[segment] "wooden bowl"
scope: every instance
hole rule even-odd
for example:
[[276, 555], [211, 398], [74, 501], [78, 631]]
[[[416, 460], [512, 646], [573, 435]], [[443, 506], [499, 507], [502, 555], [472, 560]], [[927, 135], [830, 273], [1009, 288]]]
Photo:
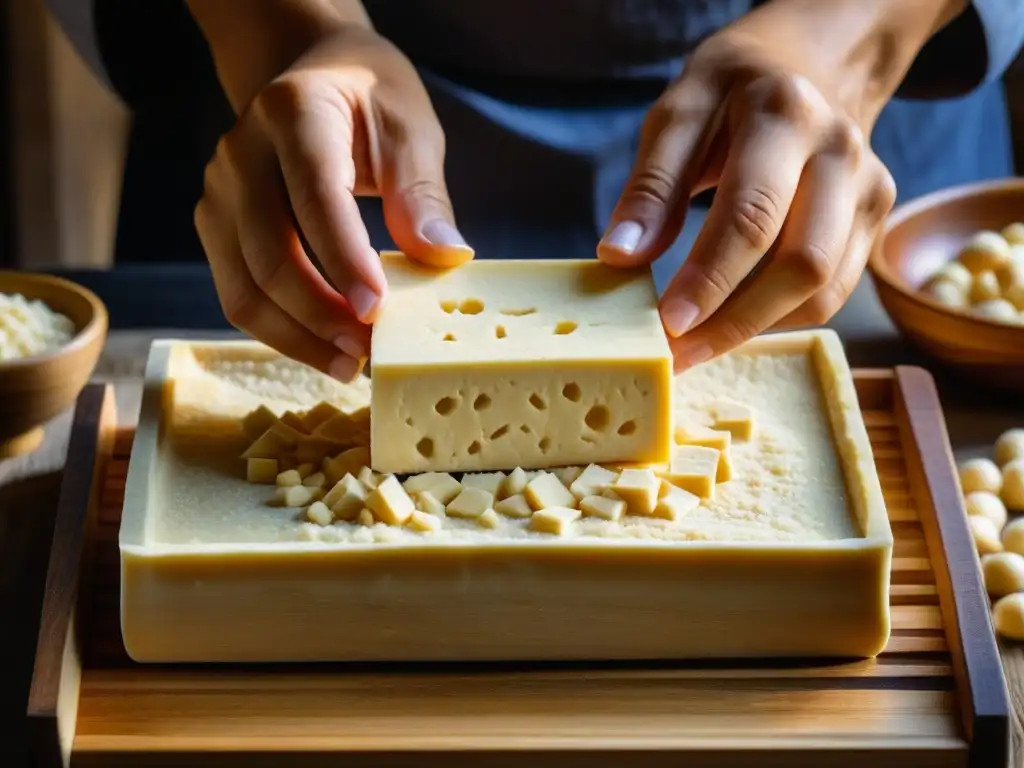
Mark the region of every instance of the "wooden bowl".
[[45, 424], [73, 404], [94, 371], [106, 339], [108, 328], [108, 312], [101, 300], [89, 290], [67, 280], [42, 274], [0, 271], [0, 293], [21, 294], [27, 298], [41, 300], [53, 310], [70, 318], [78, 331], [70, 342], [51, 352], [31, 357], [0, 361], [0, 459], [34, 451], [43, 441]]
[[914, 199], [896, 207], [888, 218], [883, 237], [869, 258], [868, 269], [881, 303], [893, 322], [903, 334], [927, 354], [945, 363], [958, 373], [968, 374], [980, 384], [1003, 390], [1024, 391], [1024, 325], [1016, 326], [970, 315], [967, 311], [948, 307], [927, 296], [919, 289], [942, 264], [952, 259], [971, 236], [983, 229], [999, 231], [1012, 222], [1024, 221], [1024, 178], [1012, 178], [954, 187]]

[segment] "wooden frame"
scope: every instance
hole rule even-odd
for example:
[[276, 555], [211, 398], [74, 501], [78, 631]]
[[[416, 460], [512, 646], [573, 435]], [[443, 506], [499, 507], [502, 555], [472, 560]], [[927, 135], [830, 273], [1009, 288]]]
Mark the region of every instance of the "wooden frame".
[[[889, 478], [890, 517], [899, 530], [913, 528], [917, 538], [898, 540], [891, 597], [897, 621], [889, 659], [809, 667], [778, 664], [603, 665], [517, 668], [310, 666], [260, 667], [211, 673], [209, 668], [136, 666], [106, 648], [116, 639], [116, 605], [98, 591], [86, 657], [74, 630], [87, 611], [91, 527], [97, 518], [98, 485], [87, 483], [113, 456], [99, 522], [115, 532], [127, 434], [116, 439], [108, 388], [91, 384], [79, 399], [69, 463], [58, 513], [29, 709], [35, 760], [43, 766], [67, 766], [73, 750], [76, 766], [203, 765], [370, 765], [603, 765], [670, 766], [692, 761], [703, 766], [856, 766], [1004, 768], [1008, 760], [1010, 706], [935, 388], [929, 375], [916, 367], [855, 372], [859, 400], [876, 443], [875, 462]], [[913, 707], [902, 739], [886, 730], [901, 713], [883, 708], [905, 696], [945, 708], [943, 734], [914, 730]], [[876, 723], [889, 736], [853, 739], [857, 721]], [[566, 712], [565, 723], [530, 719], [538, 709]], [[701, 722], [711, 735], [699, 739], [686, 720]], [[823, 719], [837, 732], [830, 740], [817, 731]], [[79, 713], [89, 725], [74, 738]], [[322, 729], [307, 728], [307, 717]]]

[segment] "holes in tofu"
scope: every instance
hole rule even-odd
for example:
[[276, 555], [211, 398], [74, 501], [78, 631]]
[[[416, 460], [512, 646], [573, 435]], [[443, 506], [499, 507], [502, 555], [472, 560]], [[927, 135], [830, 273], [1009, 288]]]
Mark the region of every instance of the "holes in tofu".
[[421, 456], [428, 459], [432, 458], [434, 454], [434, 443], [432, 439], [428, 437], [424, 437], [416, 443], [416, 449]]
[[562, 392], [563, 397], [572, 402], [579, 402], [582, 394], [580, 386], [574, 382], [569, 382], [563, 387]]
[[490, 396], [484, 393], [477, 396], [473, 404], [474, 410], [481, 411], [490, 407], [492, 403]]
[[457, 406], [457, 401], [455, 398], [446, 396], [436, 402], [434, 408], [437, 413], [442, 416], [446, 416], [453, 412]]
[[481, 445], [479, 441], [474, 441], [468, 446], [467, 453], [470, 455], [476, 455], [480, 453], [481, 449]]
[[549, 437], [544, 437], [539, 441], [538, 446], [539, 450], [543, 453], [546, 454], [549, 450], [551, 446], [551, 441]]
[[531, 433], [531, 429], [528, 424], [524, 424], [520, 425], [520, 431], [524, 434], [529, 434]]
[[572, 321], [561, 321], [555, 325], [554, 335], [568, 335], [574, 332], [578, 328], [578, 324]]
[[590, 408], [585, 416], [584, 421], [588, 428], [596, 432], [602, 432], [607, 429], [610, 421], [610, 413], [608, 408], [603, 405], [595, 405]]
[[530, 394], [529, 403], [537, 410], [542, 411], [546, 409], [547, 405], [543, 398], [536, 393]]
[[503, 339], [507, 337], [507, 332], [505, 327], [501, 325], [495, 326], [495, 337], [499, 339]]
[[449, 332], [443, 336], [443, 342], [455, 342], [456, 340], [455, 335]]
[[410, 416], [405, 419], [405, 421], [406, 425], [411, 427], [414, 426], [414, 422], [413, 418]]
[[490, 440], [496, 440], [506, 435], [509, 431], [509, 425], [503, 425], [490, 434]]
[[534, 314], [537, 312], [537, 308], [511, 308], [501, 309], [500, 312], [503, 315], [519, 317]]
[[473, 315], [480, 314], [484, 309], [484, 302], [475, 298], [468, 298], [460, 302], [458, 309], [461, 314], [468, 315]]
[[628, 436], [634, 434], [636, 431], [636, 425], [635, 421], [629, 420], [620, 425], [616, 433], [621, 436]]

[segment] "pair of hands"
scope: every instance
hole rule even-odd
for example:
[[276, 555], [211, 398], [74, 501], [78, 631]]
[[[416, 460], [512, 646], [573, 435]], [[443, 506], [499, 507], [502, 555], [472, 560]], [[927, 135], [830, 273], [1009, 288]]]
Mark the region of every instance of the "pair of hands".
[[[722, 354], [764, 330], [823, 323], [841, 307], [859, 279], [872, 244], [896, 196], [892, 178], [870, 148], [866, 138], [885, 97], [805, 41], [799, 23], [780, 31], [778, 0], [706, 40], [647, 115], [635, 167], [597, 252], [610, 265], [630, 267], [656, 260], [679, 234], [691, 197], [714, 186], [716, 197], [691, 253], [662, 296], [660, 309], [679, 370]], [[345, 381], [357, 376], [369, 353], [370, 326], [388, 293], [384, 274], [357, 208], [356, 195], [380, 195], [392, 239], [410, 257], [428, 265], [450, 268], [475, 255], [458, 233], [444, 178], [445, 138], [421, 81], [404, 54], [365, 25], [341, 25], [322, 37], [252, 99], [220, 143], [206, 170], [204, 195], [196, 209], [195, 222], [225, 314], [233, 325], [289, 356]]]

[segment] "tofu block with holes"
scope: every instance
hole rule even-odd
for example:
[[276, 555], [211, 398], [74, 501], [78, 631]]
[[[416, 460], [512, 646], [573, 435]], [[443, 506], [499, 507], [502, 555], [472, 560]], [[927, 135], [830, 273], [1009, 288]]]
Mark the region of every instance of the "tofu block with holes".
[[371, 452], [374, 470], [389, 473], [531, 469], [615, 461], [666, 462], [671, 452], [672, 357], [658, 313], [656, 292], [650, 269], [617, 270], [594, 260], [475, 261], [444, 271], [425, 268], [394, 252], [382, 254], [390, 295], [374, 327], [372, 346]]
[[[674, 423], [698, 430], [711, 427], [714, 404], [723, 397], [750, 406], [757, 420], [756, 435], [730, 446], [733, 475], [710, 497], [676, 515], [561, 511], [533, 520], [529, 502], [522, 514], [467, 516], [411, 514], [404, 526], [337, 518], [327, 526], [310, 523], [304, 510], [268, 506], [275, 486], [247, 481], [242, 452], [250, 439], [224, 427], [258, 405], [299, 412], [325, 399], [342, 408], [360, 408], [358, 393], [342, 384], [303, 373], [290, 362], [265, 358], [266, 349], [253, 343], [157, 342], [150, 355], [140, 421], [130, 460], [120, 536], [122, 634], [130, 657], [141, 662], [213, 662], [559, 660], [774, 657], [870, 657], [883, 650], [889, 635], [888, 587], [893, 541], [864, 423], [842, 347], [831, 331], [768, 335], [674, 378]], [[214, 424], [199, 441], [200, 423]], [[551, 497], [555, 508], [574, 502]]]

